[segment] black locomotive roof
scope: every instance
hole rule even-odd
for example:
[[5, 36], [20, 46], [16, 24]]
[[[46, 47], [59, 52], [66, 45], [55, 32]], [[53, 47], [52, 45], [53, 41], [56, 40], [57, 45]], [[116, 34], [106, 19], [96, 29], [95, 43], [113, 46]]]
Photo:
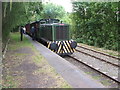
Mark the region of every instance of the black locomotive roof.
[[67, 25], [69, 24], [62, 23], [61, 24], [59, 19], [40, 19], [39, 21], [35, 21], [30, 23], [32, 25], [36, 24], [34, 23], [39, 23], [40, 21], [41, 25]]
[[48, 23], [59, 23], [61, 21], [58, 19], [42, 19], [40, 20], [41, 24], [42, 22], [47, 24]]
[[48, 22], [47, 21], [55, 22], [59, 22], [61, 20], [57, 19], [41, 19], [40, 22], [44, 21]]
[[62, 25], [67, 25], [69, 24], [62, 23], [61, 24], [59, 19], [41, 19], [40, 22], [41, 25], [57, 25], [55, 26]]
[[42, 25], [45, 26], [68, 26], [68, 24], [62, 23], [49, 23], [45, 24], [41, 24], [42, 27]]

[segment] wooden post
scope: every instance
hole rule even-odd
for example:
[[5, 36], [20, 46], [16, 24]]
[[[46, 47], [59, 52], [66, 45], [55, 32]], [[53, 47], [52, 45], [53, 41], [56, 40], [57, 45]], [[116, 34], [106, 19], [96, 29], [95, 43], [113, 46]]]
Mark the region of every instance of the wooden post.
[[21, 37], [21, 41], [23, 41], [23, 27], [21, 27], [20, 30]]

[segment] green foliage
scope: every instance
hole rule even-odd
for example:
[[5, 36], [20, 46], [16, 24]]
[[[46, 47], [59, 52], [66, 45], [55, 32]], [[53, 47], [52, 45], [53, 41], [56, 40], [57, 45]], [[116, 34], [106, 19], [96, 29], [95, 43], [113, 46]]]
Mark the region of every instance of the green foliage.
[[28, 22], [34, 21], [38, 20], [42, 18], [41, 15], [41, 13], [43, 9], [42, 3], [40, 2], [30, 2], [28, 3], [24, 3], [25, 7], [26, 12], [25, 10], [26, 14], [26, 20], [28, 20]]
[[43, 8], [43, 13], [42, 11], [43, 18], [49, 18], [49, 16], [52, 18], [61, 18], [65, 15], [65, 11], [63, 7], [61, 6], [50, 3], [48, 3], [44, 5]]
[[74, 2], [73, 5], [73, 10], [74, 12], [72, 14], [72, 24], [73, 34], [73, 38], [77, 39], [78, 42], [84, 43], [90, 45], [98, 46], [99, 47], [103, 47], [109, 49], [117, 50], [119, 49], [120, 51], [120, 48], [118, 48], [118, 41], [120, 41], [120, 40], [118, 40], [120, 36], [118, 32], [118, 24], [117, 17], [118, 17], [116, 13], [118, 10], [118, 3], [116, 2], [101, 2], [103, 3], [97, 2], [90, 2], [92, 3], [86, 2]]
[[19, 30], [19, 26], [25, 25], [25, 24], [39, 19], [40, 17], [40, 16], [42, 9], [42, 3], [38, 2], [40, 3], [34, 2], [3, 2], [2, 5], [2, 14], [3, 12], [2, 16], [3, 14], [2, 19], [2, 33], [3, 49], [4, 47], [4, 46], [9, 36], [10, 31], [17, 31]]

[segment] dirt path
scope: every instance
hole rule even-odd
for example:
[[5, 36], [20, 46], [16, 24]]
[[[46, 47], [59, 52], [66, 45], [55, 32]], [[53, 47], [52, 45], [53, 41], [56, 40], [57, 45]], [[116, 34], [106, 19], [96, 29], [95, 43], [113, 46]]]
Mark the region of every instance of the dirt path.
[[3, 66], [4, 64], [3, 71], [3, 88], [69, 88], [72, 86], [70, 86], [65, 82], [61, 76], [56, 73], [55, 71], [48, 63], [45, 59], [45, 58], [41, 56], [31, 43], [30, 43], [25, 37], [23, 42], [20, 42], [19, 39], [18, 33], [14, 33], [16, 34], [12, 34], [11, 39], [11, 40], [8, 46], [8, 50], [5, 56], [6, 56], [4, 60], [3, 61]]

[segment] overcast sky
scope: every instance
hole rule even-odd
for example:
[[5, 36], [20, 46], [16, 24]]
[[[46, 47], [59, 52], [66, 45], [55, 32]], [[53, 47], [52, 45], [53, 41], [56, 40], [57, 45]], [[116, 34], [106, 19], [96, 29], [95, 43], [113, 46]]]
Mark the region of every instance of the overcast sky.
[[72, 5], [71, 0], [48, 0], [51, 2], [58, 5], [62, 5], [65, 9], [67, 12], [72, 12]]

